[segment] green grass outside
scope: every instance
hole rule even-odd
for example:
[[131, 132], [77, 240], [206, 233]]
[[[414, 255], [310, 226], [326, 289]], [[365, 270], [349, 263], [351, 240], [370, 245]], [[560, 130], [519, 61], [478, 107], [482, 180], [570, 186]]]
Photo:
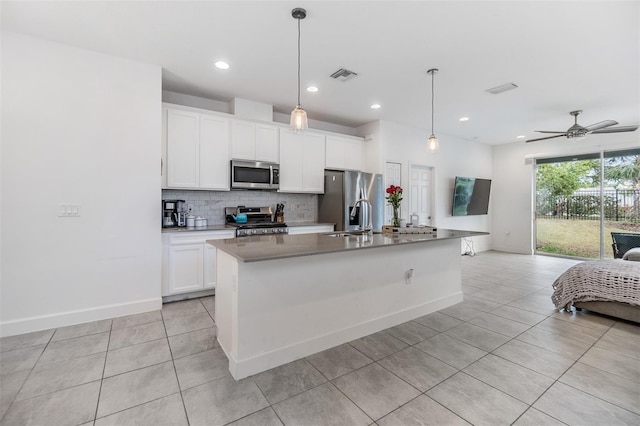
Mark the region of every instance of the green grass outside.
[[[599, 240], [600, 224], [598, 220], [583, 220], [551, 219], [537, 218], [536, 222], [537, 236], [536, 247], [538, 251], [563, 255], [599, 259]], [[613, 258], [611, 232], [639, 232], [634, 228], [639, 225], [619, 222], [605, 222], [604, 233], [604, 258]]]

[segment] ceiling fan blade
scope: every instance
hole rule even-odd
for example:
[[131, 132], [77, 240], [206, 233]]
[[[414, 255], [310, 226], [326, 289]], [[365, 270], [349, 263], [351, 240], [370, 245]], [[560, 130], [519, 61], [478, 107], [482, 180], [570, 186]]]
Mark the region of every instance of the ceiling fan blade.
[[545, 133], [566, 133], [566, 129], [565, 131], [543, 131], [537, 130], [534, 132]]
[[559, 137], [563, 137], [567, 135], [567, 133], [563, 133], [563, 134], [552, 136], [540, 138], [532, 139], [524, 141], [527, 143], [549, 139], [551, 139]]
[[630, 126], [625, 126], [613, 127], [602, 129], [591, 132], [593, 134], [615, 133], [622, 132], [631, 132], [637, 130], [639, 126], [637, 125], [628, 125]]
[[591, 132], [595, 130], [604, 129], [602, 128], [613, 126], [618, 124], [619, 123], [613, 120], [606, 120], [601, 122], [600, 122], [584, 127], [590, 132]]

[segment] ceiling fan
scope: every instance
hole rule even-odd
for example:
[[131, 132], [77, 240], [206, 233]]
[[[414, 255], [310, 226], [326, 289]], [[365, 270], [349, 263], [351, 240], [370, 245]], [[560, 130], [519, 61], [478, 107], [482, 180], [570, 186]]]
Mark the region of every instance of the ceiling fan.
[[535, 131], [541, 133], [557, 133], [557, 135], [533, 139], [527, 140], [526, 143], [566, 136], [567, 139], [583, 138], [588, 134], [619, 133], [617, 132], [631, 132], [638, 129], [638, 125], [611, 127], [617, 125], [618, 122], [611, 120], [606, 120], [584, 127], [577, 123], [577, 117], [583, 110], [570, 111], [570, 113], [575, 119], [574, 125], [565, 131]]

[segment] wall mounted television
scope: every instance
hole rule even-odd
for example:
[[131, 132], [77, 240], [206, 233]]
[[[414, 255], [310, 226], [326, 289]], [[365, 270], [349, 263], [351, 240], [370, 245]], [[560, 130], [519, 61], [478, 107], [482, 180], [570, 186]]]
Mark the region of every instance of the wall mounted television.
[[483, 215], [488, 214], [488, 209], [491, 184], [491, 180], [487, 179], [463, 177], [455, 177], [452, 214], [454, 216]]

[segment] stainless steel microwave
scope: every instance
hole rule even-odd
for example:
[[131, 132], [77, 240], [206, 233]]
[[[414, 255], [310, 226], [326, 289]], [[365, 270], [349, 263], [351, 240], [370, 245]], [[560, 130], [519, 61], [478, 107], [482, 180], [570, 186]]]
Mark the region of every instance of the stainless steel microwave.
[[279, 164], [275, 163], [239, 160], [231, 160], [231, 189], [260, 189], [275, 190], [279, 189]]

